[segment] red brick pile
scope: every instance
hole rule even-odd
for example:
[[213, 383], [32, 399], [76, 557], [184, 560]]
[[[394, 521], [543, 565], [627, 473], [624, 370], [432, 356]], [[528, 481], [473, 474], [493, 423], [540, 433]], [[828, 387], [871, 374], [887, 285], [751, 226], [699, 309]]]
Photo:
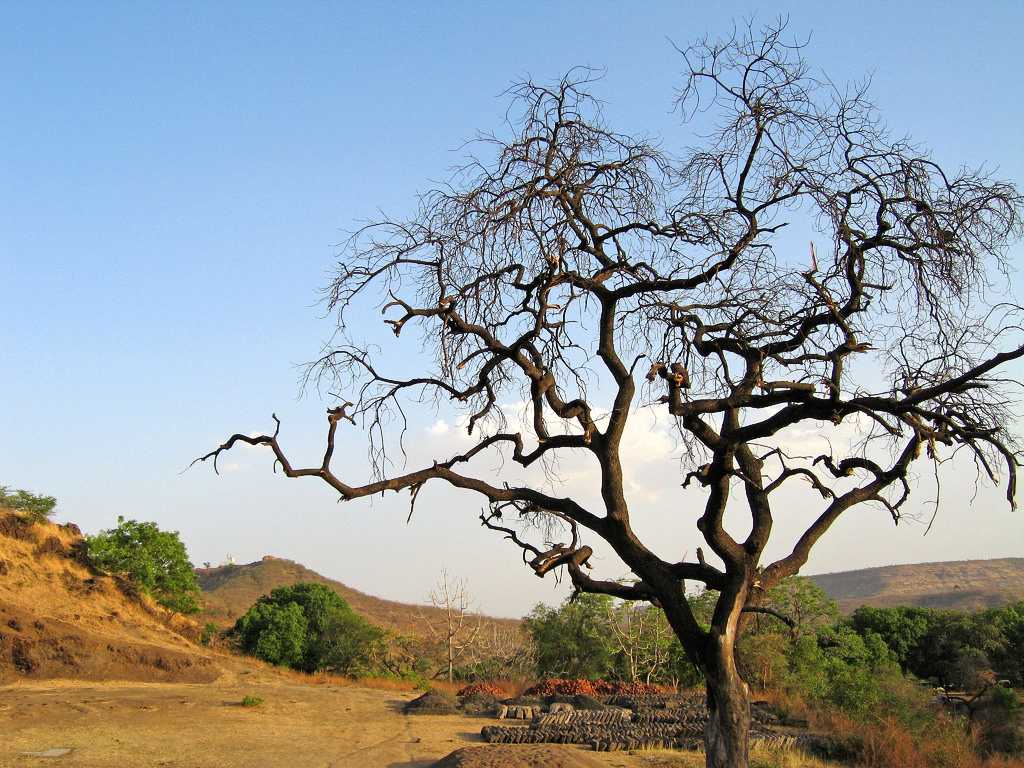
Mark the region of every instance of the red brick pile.
[[640, 696], [665, 693], [669, 691], [663, 686], [642, 683], [612, 682], [600, 680], [594, 681], [582, 679], [566, 679], [555, 678], [542, 681], [524, 691], [524, 695], [544, 697], [554, 695], [581, 695], [593, 697], [612, 695]]
[[489, 695], [498, 698], [503, 698], [508, 695], [507, 691], [493, 683], [482, 682], [468, 685], [464, 687], [457, 692], [456, 696], [460, 698], [475, 695]]

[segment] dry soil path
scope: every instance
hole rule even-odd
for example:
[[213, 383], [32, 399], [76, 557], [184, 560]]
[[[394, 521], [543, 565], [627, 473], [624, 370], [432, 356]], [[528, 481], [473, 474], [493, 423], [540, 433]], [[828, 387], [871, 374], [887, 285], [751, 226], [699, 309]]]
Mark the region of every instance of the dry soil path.
[[[211, 684], [108, 683], [48, 681], [0, 687], [0, 767], [129, 768], [152, 766], [163, 768], [425, 768], [460, 746], [480, 744], [480, 726], [495, 721], [459, 716], [405, 716], [400, 707], [413, 695], [346, 685], [314, 685], [278, 679], [268, 674], [239, 674]], [[662, 765], [689, 765], [693, 762], [681, 757], [591, 753], [602, 765], [611, 768]], [[244, 696], [259, 696], [264, 702], [255, 708], [240, 706]], [[32, 756], [28, 754], [70, 748], [68, 753], [54, 757]]]

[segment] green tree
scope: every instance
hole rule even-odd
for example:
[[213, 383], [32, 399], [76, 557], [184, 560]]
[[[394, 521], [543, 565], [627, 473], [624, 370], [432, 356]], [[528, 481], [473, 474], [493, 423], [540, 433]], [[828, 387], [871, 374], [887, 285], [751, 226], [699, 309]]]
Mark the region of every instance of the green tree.
[[741, 637], [737, 644], [737, 662], [744, 680], [757, 689], [765, 690], [776, 686], [787, 677], [789, 661], [788, 655], [792, 644], [792, 635], [769, 632], [747, 633]]
[[616, 665], [611, 635], [606, 626], [608, 613], [612, 610], [613, 599], [606, 595], [584, 593], [554, 609], [539, 603], [525, 620], [526, 628], [534, 644], [538, 676], [544, 677], [560, 677], [598, 679], [609, 677]]
[[[878, 608], [863, 606], [855, 611], [850, 619], [851, 626], [861, 635], [871, 632], [878, 634], [895, 654], [900, 665], [906, 670], [913, 659], [920, 655], [922, 643], [928, 635], [933, 622], [934, 612], [927, 609], [910, 607]], [[914, 674], [920, 674], [919, 670], [913, 669]]]
[[[837, 603], [829, 597], [825, 591], [810, 579], [793, 575], [785, 579], [767, 591], [763, 605], [776, 611], [792, 620], [794, 624], [792, 631], [797, 636], [815, 632], [819, 628], [833, 624], [839, 617]], [[754, 623], [756, 628], [764, 627], [767, 631], [778, 632], [781, 624], [769, 616], [754, 614]]]
[[632, 602], [615, 600], [609, 596], [583, 593], [555, 608], [539, 604], [525, 620], [525, 627], [531, 641], [537, 674], [542, 677], [559, 677], [597, 679], [620, 679], [632, 682], [660, 683], [688, 686], [701, 682], [702, 677], [672, 631], [664, 612], [656, 606], [642, 606]]
[[789, 653], [790, 666], [789, 685], [813, 700], [831, 704], [854, 716], [863, 717], [885, 701], [886, 689], [882, 683], [888, 678], [899, 674], [895, 656], [877, 633], [869, 632], [862, 636], [847, 625], [841, 623], [823, 629], [815, 636], [805, 635], [794, 642]]
[[300, 583], [292, 586], [281, 587], [262, 597], [237, 621], [232, 631], [245, 651], [271, 663], [308, 672], [327, 670], [350, 675], [364, 673], [372, 668], [385, 634], [356, 614], [336, 592], [321, 584]]
[[295, 603], [280, 605], [259, 602], [236, 622], [235, 630], [242, 638], [242, 645], [247, 652], [275, 665], [300, 668], [304, 665], [306, 643], [308, 632], [308, 623], [301, 607]]
[[1024, 600], [993, 612], [993, 620], [999, 627], [1002, 638], [1000, 646], [989, 654], [1000, 677], [1010, 679], [1017, 687], [1024, 686]]
[[189, 560], [185, 547], [176, 531], [161, 531], [156, 523], [127, 520], [119, 516], [117, 527], [86, 538], [86, 549], [89, 561], [96, 568], [107, 573], [122, 575], [129, 579], [143, 592], [150, 595], [162, 606], [183, 613], [193, 613], [199, 611], [199, 588], [192, 564]]
[[54, 513], [56, 505], [55, 497], [37, 494], [21, 489], [13, 490], [6, 486], [0, 486], [0, 507], [5, 507], [12, 510], [24, 512], [32, 522], [41, 522], [49, 518]]

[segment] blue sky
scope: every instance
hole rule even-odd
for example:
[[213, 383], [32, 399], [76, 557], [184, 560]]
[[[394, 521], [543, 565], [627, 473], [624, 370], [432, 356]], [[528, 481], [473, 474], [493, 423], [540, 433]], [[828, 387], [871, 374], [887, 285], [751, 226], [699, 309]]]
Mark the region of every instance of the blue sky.
[[[736, 18], [788, 14], [794, 34], [811, 34], [808, 58], [839, 82], [873, 75], [872, 93], [892, 129], [928, 143], [942, 163], [997, 166], [999, 175], [1024, 184], [1023, 113], [1017, 51], [1024, 13], [1019, 2], [959, 3], [782, 3], [764, 11], [745, 3], [68, 3], [0, 3], [0, 483], [58, 495], [62, 516], [91, 531], [111, 525], [119, 513], [181, 530], [195, 561], [252, 560], [268, 552], [293, 558], [364, 590], [399, 599], [423, 600], [440, 568], [468, 576], [485, 609], [510, 616], [565, 593], [519, 567], [517, 554], [476, 527], [476, 500], [434, 494], [410, 527], [393, 499], [339, 508], [326, 488], [274, 477], [262, 454], [240, 454], [234, 470], [217, 479], [204, 469], [179, 474], [188, 461], [232, 432], [268, 429], [272, 410], [281, 415], [289, 445], [302, 456], [315, 456], [322, 433], [322, 405], [315, 397], [298, 401], [297, 365], [313, 357], [331, 329], [316, 301], [345, 232], [381, 209], [400, 215], [459, 158], [458, 147], [479, 129], [499, 128], [504, 115], [503, 89], [523, 74], [549, 80], [580, 63], [606, 69], [596, 90], [618, 130], [656, 133], [670, 150], [692, 140], [670, 107], [682, 64], [669, 42], [725, 33]], [[823, 571], [899, 562], [1024, 554], [1024, 525], [989, 493], [971, 508], [968, 488], [953, 487], [949, 508], [927, 539], [914, 527], [894, 533], [883, 521], [846, 523], [823, 542], [809, 570]], [[350, 433], [343, 446], [355, 472], [362, 471], [362, 444]], [[434, 416], [422, 414], [425, 445]]]

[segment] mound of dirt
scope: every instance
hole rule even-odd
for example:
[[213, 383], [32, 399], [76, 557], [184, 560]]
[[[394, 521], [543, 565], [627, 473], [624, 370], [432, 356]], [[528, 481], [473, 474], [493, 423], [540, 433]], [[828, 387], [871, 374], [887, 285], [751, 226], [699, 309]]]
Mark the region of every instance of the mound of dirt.
[[456, 750], [434, 764], [434, 768], [602, 768], [603, 764], [583, 751], [568, 747], [540, 745], [493, 745], [481, 747], [467, 747]]
[[209, 653], [188, 639], [199, 632], [195, 623], [163, 609], [119, 580], [92, 572], [82, 561], [83, 539], [76, 525], [28, 524], [19, 514], [0, 509], [0, 684], [21, 679], [68, 678], [94, 680], [125, 680], [163, 682], [210, 682], [221, 673]]
[[404, 710], [406, 714], [436, 714], [445, 715], [458, 713], [455, 697], [442, 691], [431, 689], [419, 697], [407, 703]]
[[497, 709], [500, 703], [499, 699], [495, 696], [487, 693], [472, 693], [468, 695], [459, 697], [459, 705], [465, 715], [481, 715], [492, 716]]

